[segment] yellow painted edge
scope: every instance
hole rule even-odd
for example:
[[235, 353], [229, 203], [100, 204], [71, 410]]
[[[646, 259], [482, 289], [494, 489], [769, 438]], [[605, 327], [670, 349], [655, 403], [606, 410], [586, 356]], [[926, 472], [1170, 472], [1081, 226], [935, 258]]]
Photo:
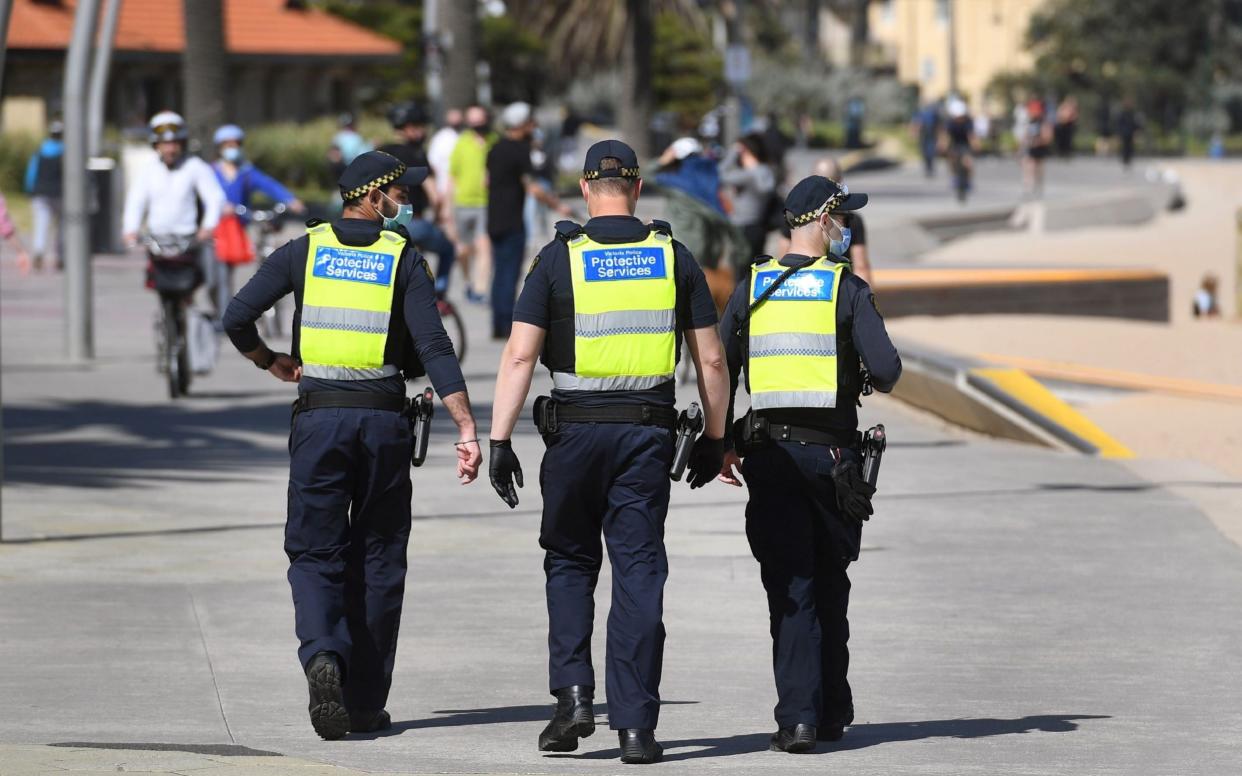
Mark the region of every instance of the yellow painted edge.
[[887, 288], [935, 288], [947, 286], [986, 285], [1068, 284], [1086, 282], [1117, 282], [1159, 280], [1168, 276], [1157, 271], [1141, 269], [1019, 269], [997, 268], [936, 268], [916, 269], [892, 268], [875, 270], [876, 285]]
[[1055, 379], [1134, 390], [1234, 401], [1242, 400], [1242, 386], [1204, 382], [1195, 380], [1101, 368], [1074, 363], [998, 354], [985, 353], [978, 355], [981, 359], [1022, 369], [1030, 374]]
[[1134, 458], [1134, 453], [1054, 394], [1024, 371], [1013, 368], [973, 368], [970, 372], [987, 379], [1018, 401], [1095, 446], [1102, 458]]

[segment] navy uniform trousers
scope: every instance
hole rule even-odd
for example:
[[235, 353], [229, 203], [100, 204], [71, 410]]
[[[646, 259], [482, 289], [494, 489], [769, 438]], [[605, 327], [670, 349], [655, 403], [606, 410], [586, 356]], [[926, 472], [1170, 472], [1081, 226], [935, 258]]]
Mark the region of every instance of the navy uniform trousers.
[[602, 563], [601, 530], [607, 546], [612, 573], [612, 603], [607, 627], [606, 690], [611, 729], [654, 729], [658, 723], [660, 683], [665, 632], [662, 621], [663, 591], [669, 568], [663, 538], [670, 493], [669, 469], [673, 453], [672, 433], [665, 428], [632, 424], [567, 423], [546, 438], [547, 447], [539, 475], [544, 502], [540, 543], [545, 552], [546, 595], [549, 618], [549, 690], [575, 685], [596, 686], [591, 651], [594, 611], [594, 592]]
[[344, 698], [348, 711], [370, 711], [384, 708], [391, 683], [407, 566], [406, 553], [411, 525], [410, 436], [408, 420], [396, 412], [361, 408], [321, 408], [299, 413], [294, 420], [289, 443], [291, 457], [285, 549], [290, 561], [288, 573], [295, 610], [295, 631], [300, 641], [299, 656], [304, 669], [316, 652], [337, 653], [345, 673]]
[[[750, 493], [746, 513], [746, 532], [754, 557], [759, 561], [762, 581], [767, 594], [773, 650], [773, 666], [778, 697], [774, 715], [778, 726], [848, 724], [853, 720], [853, 700], [847, 677], [849, 628], [847, 614], [850, 585], [846, 567], [857, 555], [862, 528], [840, 516], [830, 472], [835, 462], [829, 446], [779, 441], [744, 457], [742, 471]], [[842, 455], [858, 457], [853, 450], [841, 450]]]

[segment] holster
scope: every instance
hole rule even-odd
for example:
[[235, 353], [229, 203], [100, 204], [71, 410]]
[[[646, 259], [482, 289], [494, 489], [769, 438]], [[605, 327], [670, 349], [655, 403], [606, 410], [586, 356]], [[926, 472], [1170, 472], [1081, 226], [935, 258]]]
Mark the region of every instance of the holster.
[[557, 413], [557, 402], [549, 396], [540, 396], [535, 399], [533, 416], [535, 425], [540, 434], [545, 436], [556, 432], [559, 428]]

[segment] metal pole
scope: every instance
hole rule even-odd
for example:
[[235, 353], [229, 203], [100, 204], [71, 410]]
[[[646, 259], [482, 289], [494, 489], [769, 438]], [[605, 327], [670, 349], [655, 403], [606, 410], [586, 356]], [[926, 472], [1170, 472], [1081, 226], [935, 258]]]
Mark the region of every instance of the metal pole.
[[0, 94], [3, 94], [3, 78], [8, 39], [8, 30], [13, 0], [0, 0]]
[[91, 53], [98, 17], [98, 0], [78, 0], [65, 70], [63, 96], [64, 110], [63, 205], [62, 227], [64, 235], [65, 267], [65, 291], [66, 355], [71, 362], [85, 361], [94, 357], [91, 261], [89, 239], [89, 197], [87, 169], [87, 86]]
[[957, 50], [955, 16], [955, 0], [946, 0], [947, 28], [949, 94], [958, 95]]
[[423, 23], [424, 64], [427, 94], [431, 114], [437, 125], [443, 123], [444, 113], [442, 77], [443, 63], [442, 43], [439, 27], [439, 0], [424, 0]]
[[121, 4], [121, 0], [104, 0], [106, 4], [102, 24], [96, 44], [90, 77], [88, 153], [90, 157], [98, 157], [101, 152], [106, 103], [107, 87], [115, 37]]

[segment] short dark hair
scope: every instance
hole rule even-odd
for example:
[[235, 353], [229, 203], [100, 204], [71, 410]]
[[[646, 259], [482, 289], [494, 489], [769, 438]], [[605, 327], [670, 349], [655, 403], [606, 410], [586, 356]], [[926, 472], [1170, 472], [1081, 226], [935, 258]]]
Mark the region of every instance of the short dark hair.
[[[634, 189], [634, 181], [637, 179], [618, 177], [607, 177], [590, 180], [587, 183], [589, 190], [592, 194], [607, 196], [632, 196]], [[600, 171], [621, 169], [622, 164], [620, 159], [613, 157], [604, 157], [600, 162], [599, 167]]]

